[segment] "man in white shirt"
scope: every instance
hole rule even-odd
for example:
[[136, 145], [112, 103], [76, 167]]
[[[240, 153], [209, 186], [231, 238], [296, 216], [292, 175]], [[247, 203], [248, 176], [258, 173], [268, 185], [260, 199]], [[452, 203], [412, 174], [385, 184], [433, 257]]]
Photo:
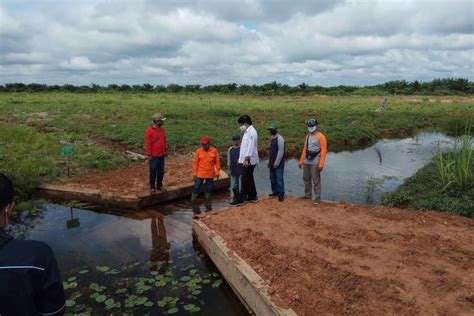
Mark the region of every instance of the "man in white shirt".
[[238, 163], [244, 165], [241, 183], [241, 192], [240, 197], [231, 203], [232, 206], [238, 206], [242, 205], [246, 202], [257, 203], [257, 193], [253, 174], [255, 169], [259, 162], [258, 149], [258, 134], [255, 128], [253, 127], [251, 118], [247, 115], [242, 115], [238, 120], [239, 129], [244, 133], [242, 139]]

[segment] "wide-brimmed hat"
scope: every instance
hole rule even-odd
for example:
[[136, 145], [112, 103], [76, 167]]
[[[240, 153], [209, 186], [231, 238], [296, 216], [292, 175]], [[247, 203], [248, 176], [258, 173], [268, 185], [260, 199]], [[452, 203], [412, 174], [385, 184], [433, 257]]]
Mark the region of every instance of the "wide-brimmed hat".
[[156, 121], [164, 121], [167, 119], [160, 113], [155, 113], [152, 117], [153, 120]]

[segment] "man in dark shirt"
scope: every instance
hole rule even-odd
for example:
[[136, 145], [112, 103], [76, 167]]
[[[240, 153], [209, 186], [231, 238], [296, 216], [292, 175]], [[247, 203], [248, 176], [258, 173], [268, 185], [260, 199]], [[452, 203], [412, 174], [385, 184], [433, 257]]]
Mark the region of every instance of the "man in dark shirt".
[[65, 295], [59, 270], [52, 250], [44, 242], [29, 240], [16, 240], [4, 231], [14, 207], [14, 188], [9, 178], [0, 172], [0, 316], [41, 315], [49, 315], [54, 316], [63, 315], [65, 310]]

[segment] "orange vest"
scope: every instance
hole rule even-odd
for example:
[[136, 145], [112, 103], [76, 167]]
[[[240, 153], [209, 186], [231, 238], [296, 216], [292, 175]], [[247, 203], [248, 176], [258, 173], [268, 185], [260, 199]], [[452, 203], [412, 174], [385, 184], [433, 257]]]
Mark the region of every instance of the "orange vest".
[[[319, 167], [324, 167], [325, 160], [327, 152], [327, 142], [326, 138], [320, 131], [316, 132], [316, 136], [318, 136], [320, 144], [320, 150], [321, 148], [320, 156]], [[310, 134], [307, 134], [305, 139], [303, 151], [300, 158], [300, 165], [303, 165], [305, 160], [307, 148], [307, 142], [309, 135]]]
[[216, 148], [212, 146], [208, 149], [210, 150], [206, 151], [200, 147], [195, 153], [193, 162], [193, 166], [194, 176], [200, 178], [214, 178], [218, 176], [220, 172], [220, 157]]

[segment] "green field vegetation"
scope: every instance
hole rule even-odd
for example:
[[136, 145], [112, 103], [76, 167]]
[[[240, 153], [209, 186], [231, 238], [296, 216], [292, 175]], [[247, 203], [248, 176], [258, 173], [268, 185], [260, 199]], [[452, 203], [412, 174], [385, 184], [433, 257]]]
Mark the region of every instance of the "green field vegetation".
[[316, 116], [321, 122], [320, 128], [328, 137], [330, 151], [349, 150], [372, 144], [381, 138], [394, 138], [414, 135], [418, 130], [434, 130], [446, 132], [453, 135], [463, 132], [466, 125], [474, 121], [474, 99], [466, 97], [389, 97], [384, 113], [374, 113], [383, 97], [338, 97], [306, 96], [262, 97], [191, 94], [170, 94], [94, 93], [90, 94], [74, 93], [0, 93], [0, 155], [2, 163], [0, 169], [13, 177], [23, 192], [29, 192], [39, 181], [49, 181], [64, 174], [65, 169], [59, 158], [60, 141], [77, 143], [78, 153], [73, 159], [73, 167], [83, 173], [92, 170], [112, 168], [129, 162], [121, 153], [125, 147], [136, 151], [143, 151], [143, 135], [153, 113], [160, 112], [167, 116], [166, 126], [170, 152], [186, 153], [195, 150], [201, 136], [208, 135], [213, 139], [213, 143], [223, 152], [230, 144], [230, 136], [238, 131], [236, 122], [239, 115], [250, 114], [261, 136], [259, 144], [262, 154], [266, 154], [269, 136], [265, 129], [268, 123], [274, 121], [280, 125], [280, 131], [287, 141], [289, 155], [296, 155], [302, 147], [305, 133], [305, 120]]
[[447, 211], [470, 217], [474, 217], [474, 163], [473, 136], [465, 135], [457, 139], [454, 149], [450, 152], [442, 154], [438, 153], [433, 157], [433, 161], [420, 170], [395, 191], [384, 196], [384, 204], [388, 206], [407, 207], [423, 210], [432, 210]]

